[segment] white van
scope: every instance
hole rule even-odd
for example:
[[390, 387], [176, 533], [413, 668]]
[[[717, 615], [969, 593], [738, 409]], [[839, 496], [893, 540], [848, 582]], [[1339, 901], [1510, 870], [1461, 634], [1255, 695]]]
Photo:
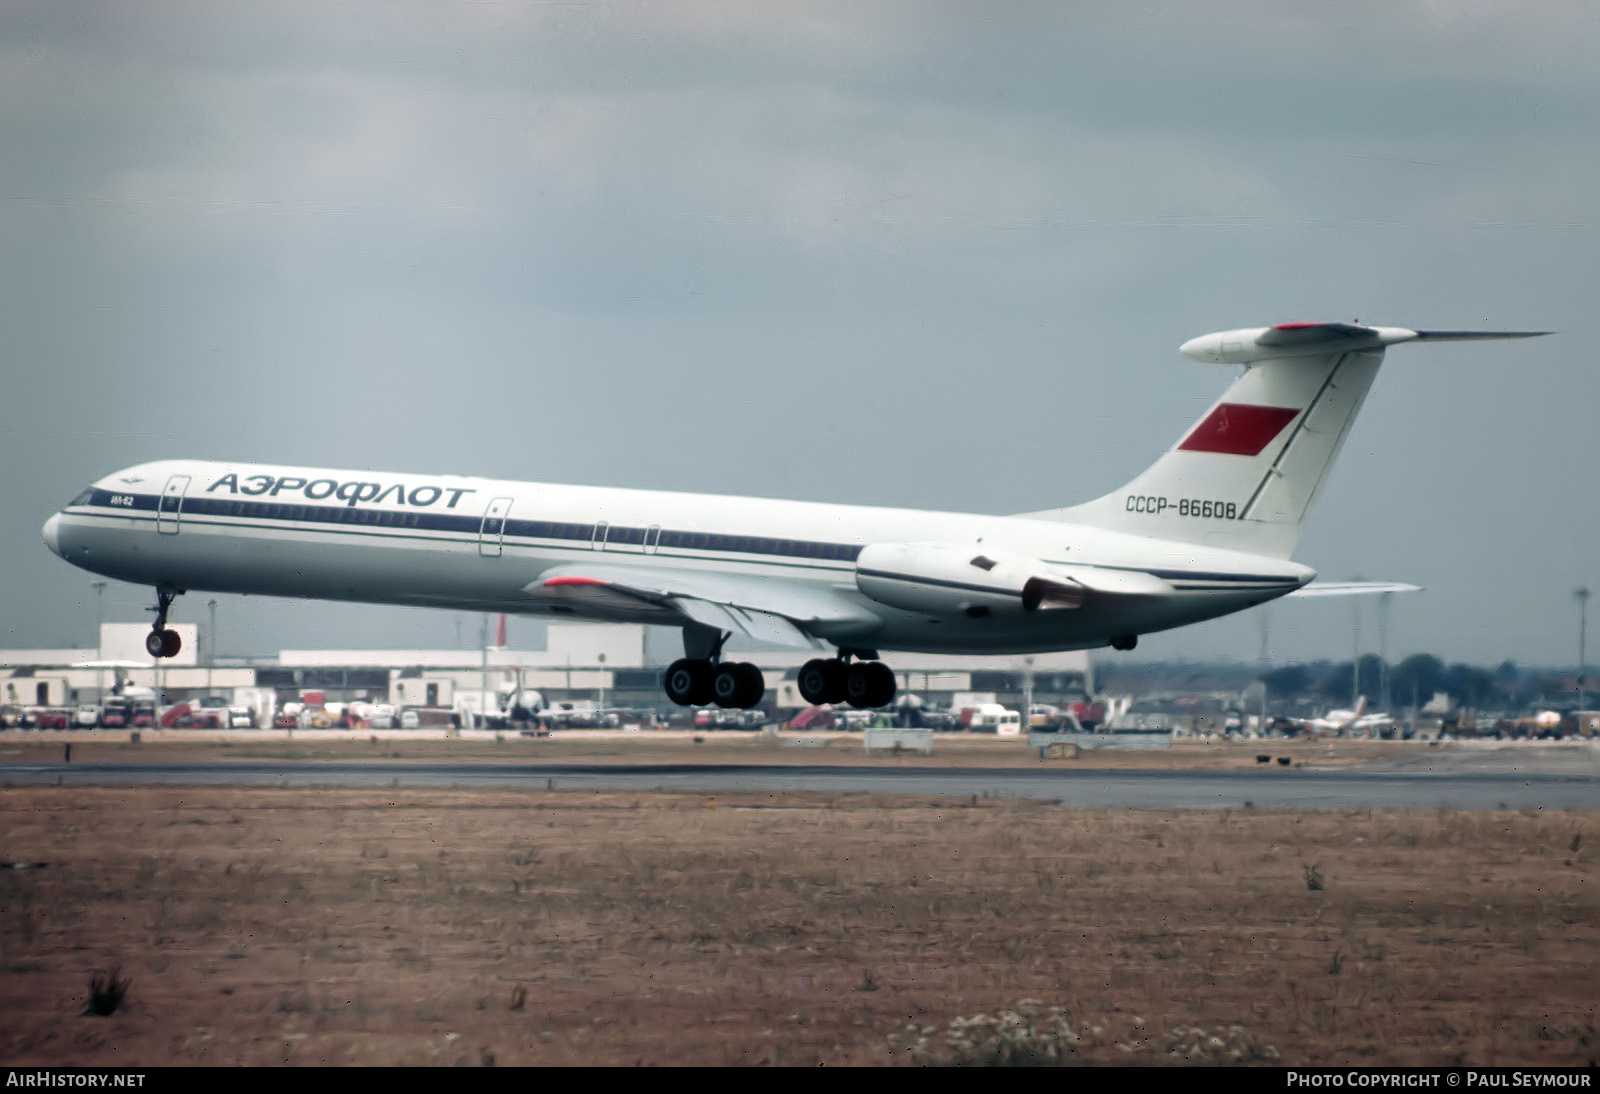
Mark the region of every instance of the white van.
[[999, 736], [1012, 737], [1021, 735], [1021, 713], [996, 703], [986, 703], [970, 708], [966, 724], [968, 732], [993, 733]]

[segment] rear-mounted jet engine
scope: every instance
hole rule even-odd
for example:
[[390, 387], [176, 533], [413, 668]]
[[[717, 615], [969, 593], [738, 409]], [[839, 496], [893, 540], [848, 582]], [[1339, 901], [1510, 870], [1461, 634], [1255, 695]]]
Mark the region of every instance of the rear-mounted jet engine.
[[1080, 608], [1087, 590], [1081, 583], [1050, 573], [1041, 561], [1015, 554], [984, 549], [981, 545], [927, 544], [872, 544], [863, 549], [857, 559], [856, 584], [862, 594], [889, 606], [939, 615], [964, 614], [975, 619], [994, 613]]

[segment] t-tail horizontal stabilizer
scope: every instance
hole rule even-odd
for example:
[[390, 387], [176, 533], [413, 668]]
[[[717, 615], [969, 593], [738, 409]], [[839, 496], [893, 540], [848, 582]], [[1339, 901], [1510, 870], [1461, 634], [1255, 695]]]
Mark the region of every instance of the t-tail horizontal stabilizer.
[[1396, 582], [1314, 582], [1288, 594], [1287, 597], [1325, 597], [1420, 592], [1424, 587], [1412, 584]]
[[1269, 359], [1374, 350], [1413, 341], [1486, 341], [1537, 337], [1553, 333], [1544, 331], [1422, 331], [1400, 328], [1365, 326], [1351, 323], [1295, 322], [1268, 327], [1239, 329], [1204, 335], [1185, 342], [1179, 349], [1184, 355], [1203, 362], [1248, 364]]
[[1083, 524], [1108, 531], [1282, 558], [1290, 557], [1332, 464], [1343, 445], [1389, 346], [1416, 341], [1480, 341], [1534, 337], [1547, 331], [1427, 331], [1346, 323], [1312, 322], [1225, 331], [1197, 337], [1181, 345], [1181, 353], [1201, 361], [1245, 366], [1244, 372], [1164, 456], [1126, 486], [1093, 501], [1070, 508], [1025, 514], [1031, 518]]

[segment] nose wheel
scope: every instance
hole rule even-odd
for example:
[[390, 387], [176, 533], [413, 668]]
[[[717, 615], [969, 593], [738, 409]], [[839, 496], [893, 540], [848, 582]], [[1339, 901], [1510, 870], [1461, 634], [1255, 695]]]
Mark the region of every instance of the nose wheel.
[[157, 613], [152, 629], [145, 642], [147, 653], [154, 658], [170, 658], [175, 656], [181, 651], [182, 643], [180, 635], [166, 626], [168, 613], [173, 601], [183, 591], [169, 586], [157, 586], [158, 605], [151, 610]]

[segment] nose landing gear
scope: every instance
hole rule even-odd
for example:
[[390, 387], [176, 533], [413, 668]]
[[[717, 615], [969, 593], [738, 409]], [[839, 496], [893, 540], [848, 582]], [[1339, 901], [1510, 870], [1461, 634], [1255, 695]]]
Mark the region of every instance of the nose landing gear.
[[146, 650], [153, 658], [170, 658], [175, 656], [181, 651], [182, 643], [180, 635], [166, 627], [168, 613], [173, 601], [184, 591], [167, 585], [158, 585], [156, 589], [158, 605], [150, 610], [157, 613], [152, 629], [146, 640]]

